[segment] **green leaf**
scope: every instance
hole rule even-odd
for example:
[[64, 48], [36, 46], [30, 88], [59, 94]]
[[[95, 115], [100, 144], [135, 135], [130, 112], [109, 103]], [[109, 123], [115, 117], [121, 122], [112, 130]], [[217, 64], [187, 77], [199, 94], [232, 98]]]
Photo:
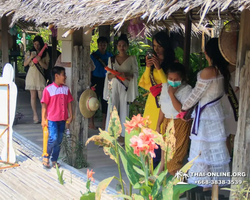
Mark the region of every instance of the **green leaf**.
[[113, 197], [117, 197], [120, 198], [118, 197], [123, 198], [127, 200], [133, 200], [133, 198], [127, 195], [120, 194], [122, 195], [113, 195]]
[[156, 180], [153, 186], [152, 191], [152, 196], [155, 197], [158, 193], [160, 189], [161, 185], [161, 184], [163, 180], [166, 176], [168, 172], [168, 170], [164, 170], [166, 171], [161, 172], [157, 179]]
[[132, 188], [140, 190], [145, 190], [147, 194], [148, 192], [150, 195], [151, 191], [152, 191], [150, 186], [142, 185], [139, 184], [139, 186], [136, 184], [137, 185]]
[[84, 194], [81, 196], [80, 200], [95, 200], [95, 194], [93, 191], [92, 193]]
[[173, 200], [173, 183], [171, 180], [164, 188], [163, 186], [162, 195], [164, 200]]
[[140, 195], [134, 194], [132, 195], [133, 199], [134, 200], [144, 200], [144, 197]]
[[110, 159], [114, 160], [116, 163], [117, 164], [118, 163], [115, 150], [113, 147], [103, 147], [103, 150], [105, 154], [110, 156]]
[[177, 184], [179, 185], [174, 185], [173, 190], [173, 199], [178, 200], [181, 193], [183, 193], [193, 188], [197, 187], [197, 185], [191, 184]]
[[88, 180], [87, 180], [86, 185], [86, 187], [89, 191], [90, 189], [90, 182], [92, 181]]
[[108, 132], [109, 132], [111, 136], [115, 137], [117, 139], [120, 135], [122, 131], [122, 128], [120, 120], [116, 107], [114, 107], [112, 112], [111, 115], [108, 128]]
[[139, 182], [139, 179], [140, 177], [135, 170], [134, 171], [133, 165], [128, 158], [128, 157], [125, 151], [122, 147], [118, 146], [119, 148], [119, 153], [121, 160], [122, 161], [125, 172], [131, 184], [134, 185]]
[[99, 200], [101, 199], [101, 195], [102, 191], [103, 191], [107, 188], [110, 183], [114, 178], [115, 176], [111, 177], [105, 179], [98, 184], [96, 191], [96, 196], [95, 200]]
[[145, 175], [144, 171], [135, 166], [133, 166], [134, 170], [139, 174], [143, 176], [145, 176]]
[[161, 165], [161, 161], [154, 170], [153, 173], [153, 174], [155, 177], [158, 173]]

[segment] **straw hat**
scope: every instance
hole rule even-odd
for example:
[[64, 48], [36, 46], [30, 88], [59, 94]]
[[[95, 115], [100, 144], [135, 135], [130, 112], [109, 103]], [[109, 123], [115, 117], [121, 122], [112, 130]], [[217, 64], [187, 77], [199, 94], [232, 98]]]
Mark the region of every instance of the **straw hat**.
[[95, 113], [97, 109], [98, 111], [99, 106], [99, 102], [97, 98], [96, 94], [93, 90], [89, 89], [86, 89], [81, 95], [79, 101], [79, 106], [81, 114], [86, 118], [91, 118]]
[[227, 62], [228, 61], [230, 64], [235, 65], [236, 65], [237, 53], [238, 35], [239, 31], [239, 23], [236, 21], [234, 20], [229, 22], [222, 28], [219, 38], [219, 46], [221, 53]]

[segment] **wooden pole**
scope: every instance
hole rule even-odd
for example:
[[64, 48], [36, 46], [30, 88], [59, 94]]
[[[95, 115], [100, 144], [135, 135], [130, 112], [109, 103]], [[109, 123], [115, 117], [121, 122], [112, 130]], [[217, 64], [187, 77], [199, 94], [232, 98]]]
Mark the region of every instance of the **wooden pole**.
[[[240, 176], [240, 175], [231, 177], [234, 180], [241, 180], [241, 181], [250, 179], [250, 160], [249, 156], [250, 150], [250, 139], [249, 135], [250, 125], [250, 86], [249, 82], [250, 68], [250, 36], [249, 38], [250, 32], [250, 28], [249, 24], [250, 12], [249, 10], [244, 10], [241, 15], [240, 30], [238, 40], [237, 58], [236, 71], [236, 77], [235, 82], [236, 86], [240, 85], [239, 109], [239, 117], [237, 126], [237, 130], [234, 142], [234, 148], [233, 163], [232, 172], [236, 172], [245, 173], [245, 176]], [[236, 189], [236, 185], [231, 185], [231, 189]]]
[[99, 26], [98, 31], [99, 29], [99, 37], [102, 36], [106, 37], [110, 42], [110, 25], [105, 25], [103, 26]]
[[250, 49], [250, 36], [249, 38], [250, 32], [249, 20], [250, 18], [250, 10], [243, 10], [240, 21], [240, 28], [238, 41], [237, 56], [236, 69], [235, 86], [239, 86], [240, 80], [240, 71], [243, 66], [245, 61], [246, 51]]
[[[78, 44], [82, 43], [81, 46], [77, 45], [74, 45], [72, 53], [72, 93], [74, 100], [72, 104], [73, 110], [73, 121], [70, 129], [74, 139], [82, 148], [82, 152], [78, 152], [78, 155], [75, 154], [71, 156], [74, 164], [77, 156], [83, 157], [86, 162], [87, 160], [87, 149], [85, 145], [88, 138], [88, 119], [86, 119], [81, 115], [79, 107], [79, 100], [82, 93], [84, 91], [90, 86], [90, 70], [91, 70], [89, 65], [90, 61], [90, 49], [91, 33], [86, 35], [85, 35], [83, 30], [81, 30], [81, 34], [76, 33], [77, 31], [74, 32], [73, 37], [73, 44]], [[77, 38], [80, 34], [81, 38]], [[76, 165], [75, 165], [75, 167], [81, 167]]]
[[186, 68], [188, 72], [189, 69], [189, 65], [190, 53], [191, 35], [191, 27], [192, 23], [190, 17], [191, 13], [192, 14], [190, 10], [186, 15], [185, 26], [185, 34], [184, 49], [184, 53], [183, 64]]
[[9, 62], [9, 58], [8, 45], [8, 18], [4, 15], [1, 19], [1, 27], [2, 47], [1, 46], [2, 52], [2, 67], [7, 63]]
[[52, 36], [52, 56], [51, 60], [52, 58], [51, 63], [51, 67], [53, 68], [56, 62], [57, 58], [57, 37]]
[[[233, 165], [232, 172], [235, 172], [244, 173], [243, 175], [239, 175], [235, 176], [232, 177], [233, 181], [238, 180], [244, 181], [245, 180], [249, 180], [250, 178], [250, 159], [249, 155], [250, 151], [250, 136], [249, 132], [250, 128], [250, 84], [249, 80], [250, 74], [250, 51], [247, 51], [245, 65], [241, 68], [240, 79], [240, 86], [244, 87], [240, 87], [239, 108], [239, 117], [238, 121], [237, 130], [234, 142], [234, 146]], [[231, 185], [231, 188], [234, 189], [236, 188], [236, 185]]]

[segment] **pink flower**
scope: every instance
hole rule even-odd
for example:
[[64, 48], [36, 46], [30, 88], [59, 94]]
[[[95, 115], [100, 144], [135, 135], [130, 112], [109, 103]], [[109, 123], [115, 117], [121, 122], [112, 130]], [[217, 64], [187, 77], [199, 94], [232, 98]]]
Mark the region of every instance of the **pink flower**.
[[95, 174], [95, 172], [93, 172], [93, 168], [90, 172], [89, 169], [87, 169], [87, 177], [89, 180], [90, 178], [93, 183], [95, 181], [93, 177], [93, 174]]
[[144, 118], [140, 116], [142, 115], [140, 114], [139, 113], [136, 117], [135, 114], [130, 121], [126, 121], [126, 123], [124, 123], [125, 128], [126, 126], [126, 131], [127, 131], [129, 135], [131, 131], [138, 128], [142, 128], [141, 127], [149, 124], [149, 117]]
[[130, 139], [131, 143], [130, 146], [134, 148], [134, 153], [139, 156], [140, 156], [140, 152], [141, 153], [147, 156], [148, 152], [153, 159], [156, 156], [154, 152], [154, 149], [158, 149], [158, 147], [154, 141], [153, 139], [157, 137], [153, 134], [152, 135], [152, 130], [147, 128], [144, 128], [140, 134], [138, 135], [140, 136], [134, 136]]

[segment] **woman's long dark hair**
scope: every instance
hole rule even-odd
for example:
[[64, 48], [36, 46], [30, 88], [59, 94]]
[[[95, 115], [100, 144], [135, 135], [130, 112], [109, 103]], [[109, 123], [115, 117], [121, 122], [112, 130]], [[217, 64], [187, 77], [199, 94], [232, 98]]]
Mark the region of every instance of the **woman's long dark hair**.
[[159, 32], [153, 36], [153, 41], [155, 40], [160, 46], [164, 48], [164, 59], [162, 63], [161, 62], [161, 67], [166, 74], [170, 65], [171, 66], [174, 63], [175, 59], [175, 54], [174, 49], [172, 45], [172, 43], [169, 36], [166, 32], [162, 31], [160, 32]]
[[225, 60], [220, 51], [219, 48], [218, 38], [211, 38], [207, 43], [205, 47], [205, 50], [207, 55], [212, 61], [212, 65], [213, 67], [217, 67], [221, 74], [223, 75], [224, 79], [224, 84], [225, 92], [228, 93], [229, 83], [231, 77], [230, 72], [228, 68], [229, 63]]
[[[33, 43], [37, 41], [38, 42], [39, 42], [41, 50], [44, 46], [44, 42], [41, 36], [36, 36], [33, 41]], [[44, 58], [46, 55], [47, 50], [46, 49], [43, 53], [41, 58]], [[33, 46], [31, 50], [32, 51], [36, 51], [35, 47]]]

